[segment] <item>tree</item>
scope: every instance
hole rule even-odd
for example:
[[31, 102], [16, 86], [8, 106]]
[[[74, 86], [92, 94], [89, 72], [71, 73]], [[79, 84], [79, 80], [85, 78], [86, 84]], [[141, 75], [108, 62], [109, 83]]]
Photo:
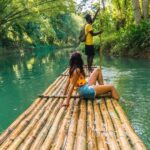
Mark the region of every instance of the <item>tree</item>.
[[139, 24], [141, 20], [141, 10], [139, 0], [132, 0], [133, 11], [134, 17], [136, 24]]
[[150, 2], [149, 0], [144, 0], [142, 1], [143, 13], [144, 19], [147, 19], [149, 14], [148, 13], [149, 6]]
[[[75, 12], [75, 5], [73, 0], [67, 1], [68, 0], [61, 1], [63, 0], [23, 0], [25, 1], [19, 0], [0, 0], [0, 42], [4, 45], [7, 43], [11, 43], [7, 41], [22, 43], [26, 41], [34, 44], [39, 42], [41, 43], [45, 43], [54, 42], [55, 39], [59, 37], [56, 36], [56, 30], [55, 31], [53, 25], [50, 21], [51, 17], [57, 19], [57, 16], [64, 14]], [[61, 27], [57, 30], [65, 30], [63, 29], [65, 28]], [[70, 18], [68, 17], [67, 19], [71, 19], [71, 16]], [[59, 40], [59, 41], [63, 39], [63, 38]], [[66, 22], [61, 21], [64, 23]], [[71, 20], [74, 21], [76, 20]]]

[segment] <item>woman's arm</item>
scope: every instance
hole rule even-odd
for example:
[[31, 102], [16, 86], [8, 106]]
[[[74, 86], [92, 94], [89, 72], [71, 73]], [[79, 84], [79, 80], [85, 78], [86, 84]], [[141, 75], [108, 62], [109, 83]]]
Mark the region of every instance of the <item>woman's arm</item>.
[[76, 69], [73, 74], [72, 78], [72, 82], [69, 90], [68, 93], [67, 97], [64, 103], [63, 102], [63, 106], [68, 106], [69, 104], [70, 98], [71, 96], [77, 81], [79, 77], [80, 71], [80, 69]]

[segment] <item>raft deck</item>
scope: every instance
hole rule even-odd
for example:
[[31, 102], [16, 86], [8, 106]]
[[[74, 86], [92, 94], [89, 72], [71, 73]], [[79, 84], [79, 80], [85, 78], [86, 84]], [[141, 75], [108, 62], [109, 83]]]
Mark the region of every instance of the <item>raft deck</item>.
[[130, 123], [126, 115], [117, 101], [111, 98], [97, 98], [93, 101], [94, 100], [89, 100], [79, 99], [76, 92], [73, 93], [73, 97], [71, 98], [69, 107], [67, 109], [64, 107], [60, 107], [64, 99], [63, 97], [59, 96], [66, 82], [68, 73], [68, 69], [52, 83], [43, 94], [48, 97], [40, 97], [35, 100], [30, 107], [17, 118], [0, 136], [0, 150], [6, 150], [4, 149], [13, 150], [50, 150], [48, 149], [57, 150], [61, 149], [68, 150], [110, 150], [132, 150], [147, 150], [144, 144], [135, 132]]

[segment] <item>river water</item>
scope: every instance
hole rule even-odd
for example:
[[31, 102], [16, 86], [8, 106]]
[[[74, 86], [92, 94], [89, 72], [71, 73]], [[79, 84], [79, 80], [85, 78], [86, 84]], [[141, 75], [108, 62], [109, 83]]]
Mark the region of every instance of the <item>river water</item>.
[[[41, 50], [37, 50], [26, 55], [22, 52], [21, 54], [17, 54], [5, 57], [0, 57], [0, 133], [5, 129], [30, 105], [39, 94], [42, 94], [45, 89], [65, 70], [68, 65], [68, 58], [70, 53], [70, 49], [50, 50], [47, 48]], [[131, 122], [133, 127], [138, 134], [142, 139], [149, 149], [150, 149], [150, 90], [150, 60], [142, 59], [136, 59], [108, 57], [103, 57], [102, 61], [102, 65], [103, 75], [106, 82], [104, 83], [110, 83], [114, 84], [117, 89], [122, 97], [125, 101], [125, 103], [121, 102], [122, 107], [127, 114], [129, 119]], [[94, 60], [94, 64], [100, 64], [98, 55]], [[86, 62], [85, 55], [83, 60]]]

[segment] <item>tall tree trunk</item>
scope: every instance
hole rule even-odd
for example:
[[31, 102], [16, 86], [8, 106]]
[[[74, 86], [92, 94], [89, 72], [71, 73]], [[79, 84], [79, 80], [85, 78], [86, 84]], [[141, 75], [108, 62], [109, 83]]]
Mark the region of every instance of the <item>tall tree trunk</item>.
[[150, 0], [144, 0], [142, 1], [143, 13], [144, 19], [147, 19], [148, 17], [148, 12], [150, 1]]
[[104, 11], [105, 9], [105, 4], [104, 0], [102, 0], [102, 4]]
[[133, 9], [134, 17], [136, 24], [139, 24], [141, 20], [141, 11], [140, 7], [139, 0], [132, 0]]

